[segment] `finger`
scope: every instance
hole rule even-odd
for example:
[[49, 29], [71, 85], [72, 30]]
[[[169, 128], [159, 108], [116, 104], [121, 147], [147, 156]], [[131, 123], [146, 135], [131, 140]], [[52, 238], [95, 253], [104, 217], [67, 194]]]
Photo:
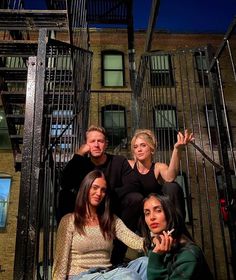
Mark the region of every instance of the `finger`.
[[170, 236], [169, 235], [169, 240], [168, 251], [170, 251], [173, 243], [173, 238]]
[[160, 243], [160, 241], [158, 237], [156, 235], [152, 240], [155, 245], [159, 245]]
[[165, 248], [165, 239], [164, 235], [160, 235], [160, 247], [163, 251]]
[[184, 138], [184, 136], [179, 130], [178, 135], [179, 137]]
[[163, 233], [165, 241], [164, 245], [165, 251], [168, 251], [169, 250], [170, 238], [171, 238], [169, 234], [168, 233], [164, 231]]

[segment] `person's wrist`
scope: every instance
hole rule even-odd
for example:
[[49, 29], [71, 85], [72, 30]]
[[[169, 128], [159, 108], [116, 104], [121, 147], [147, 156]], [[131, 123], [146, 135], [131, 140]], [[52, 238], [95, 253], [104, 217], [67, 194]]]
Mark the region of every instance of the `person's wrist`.
[[174, 144], [174, 150], [177, 152], [181, 152], [183, 149], [184, 145], [179, 145], [175, 146]]

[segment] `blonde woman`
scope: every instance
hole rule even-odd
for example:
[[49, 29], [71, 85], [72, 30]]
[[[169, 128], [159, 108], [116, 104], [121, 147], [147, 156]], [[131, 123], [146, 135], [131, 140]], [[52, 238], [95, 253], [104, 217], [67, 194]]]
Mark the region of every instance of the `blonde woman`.
[[169, 165], [159, 162], [153, 162], [153, 156], [155, 151], [157, 147], [157, 142], [155, 137], [152, 131], [147, 129], [141, 129], [136, 131], [131, 141], [131, 149], [133, 156], [134, 160], [129, 160], [129, 163], [136, 173], [137, 174], [142, 185], [144, 195], [146, 196], [151, 193], [155, 193], [164, 194], [168, 195], [176, 207], [180, 212], [184, 219], [185, 213], [184, 197], [182, 188], [174, 181], [179, 173], [180, 160], [183, 147], [193, 140], [193, 134], [186, 130], [185, 131], [184, 136], [180, 131], [177, 136], [177, 141], [174, 146], [171, 159]]

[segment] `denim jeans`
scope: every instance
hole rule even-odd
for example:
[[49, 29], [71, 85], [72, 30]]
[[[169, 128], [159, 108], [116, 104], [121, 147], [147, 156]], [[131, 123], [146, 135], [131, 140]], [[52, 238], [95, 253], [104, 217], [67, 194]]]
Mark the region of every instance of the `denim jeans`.
[[147, 268], [148, 258], [146, 257], [140, 257], [128, 263], [129, 264], [125, 267], [121, 266], [111, 270], [107, 271], [106, 269], [98, 268], [92, 268], [87, 271], [83, 272], [78, 275], [72, 275], [68, 277], [68, 280], [102, 280], [106, 279], [115, 280], [147, 280]]

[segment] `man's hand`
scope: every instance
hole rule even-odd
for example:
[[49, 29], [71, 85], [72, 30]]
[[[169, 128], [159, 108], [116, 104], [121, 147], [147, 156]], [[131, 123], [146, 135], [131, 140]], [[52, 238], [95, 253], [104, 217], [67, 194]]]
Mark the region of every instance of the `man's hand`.
[[83, 156], [90, 153], [90, 146], [88, 144], [85, 144], [81, 145], [79, 149], [76, 149], [75, 154], [77, 154]]

